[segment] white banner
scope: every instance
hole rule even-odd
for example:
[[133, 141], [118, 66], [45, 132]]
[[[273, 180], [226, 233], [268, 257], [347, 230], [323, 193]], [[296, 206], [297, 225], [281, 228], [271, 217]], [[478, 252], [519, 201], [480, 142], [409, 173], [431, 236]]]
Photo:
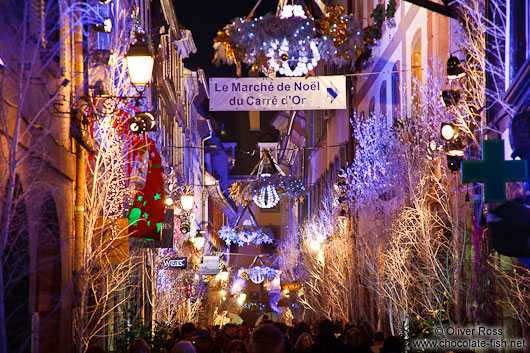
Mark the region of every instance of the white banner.
[[210, 78], [209, 82], [210, 100], [210, 111], [235, 111], [298, 110], [313, 110], [346, 109], [346, 81], [345, 76], [320, 76], [316, 77], [278, 77], [273, 79], [267, 78]]

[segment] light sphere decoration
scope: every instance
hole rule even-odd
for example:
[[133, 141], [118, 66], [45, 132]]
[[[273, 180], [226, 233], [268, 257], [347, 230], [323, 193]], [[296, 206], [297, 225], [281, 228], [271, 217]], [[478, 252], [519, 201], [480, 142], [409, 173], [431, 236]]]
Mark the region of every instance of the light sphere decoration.
[[253, 283], [258, 284], [262, 283], [265, 279], [264, 275], [262, 273], [258, 272], [254, 272], [250, 274], [250, 278]]
[[266, 185], [259, 190], [257, 194], [253, 196], [253, 200], [256, 205], [261, 208], [265, 208], [266, 209], [275, 207], [278, 203], [280, 199], [275, 187], [272, 185]]

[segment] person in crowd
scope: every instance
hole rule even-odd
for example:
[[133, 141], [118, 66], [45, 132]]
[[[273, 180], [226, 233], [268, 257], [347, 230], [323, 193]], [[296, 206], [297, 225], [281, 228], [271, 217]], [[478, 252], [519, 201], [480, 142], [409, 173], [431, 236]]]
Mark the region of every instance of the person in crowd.
[[383, 348], [384, 342], [385, 337], [383, 332], [376, 332], [374, 336], [374, 342], [372, 346], [371, 347], [371, 351], [374, 353], [380, 353], [381, 349]]
[[225, 352], [229, 344], [232, 340], [237, 338], [237, 326], [232, 323], [228, 323], [224, 325], [222, 337], [223, 337], [223, 345], [222, 347]]
[[298, 342], [299, 336], [304, 333], [309, 333], [307, 334], [311, 335], [311, 331], [310, 326], [306, 323], [302, 321], [298, 323], [293, 327], [292, 331], [292, 335], [290, 336], [291, 342], [294, 346]]
[[97, 344], [90, 344], [87, 349], [85, 353], [107, 353], [107, 352], [101, 345]]
[[196, 328], [194, 324], [190, 322], [183, 324], [180, 330], [181, 338], [182, 340], [187, 341], [191, 341], [195, 338], [196, 334]]
[[226, 353], [248, 353], [247, 347], [245, 343], [245, 342], [239, 339], [235, 339], [230, 342], [230, 343], [227, 348]]
[[285, 353], [292, 353], [294, 349], [293, 346], [289, 340], [288, 337], [287, 333], [288, 329], [287, 325], [281, 322], [274, 322], [273, 325], [279, 329], [282, 333], [284, 336], [284, 347]]
[[128, 353], [150, 353], [150, 348], [146, 341], [144, 339], [138, 338], [131, 341], [131, 342], [128, 349]]
[[344, 346], [345, 347], [344, 351], [348, 353], [370, 353], [369, 344], [360, 330], [356, 328], [351, 328], [346, 332]]
[[263, 324], [258, 327], [254, 330], [250, 336], [248, 348], [249, 346], [250, 353], [284, 353], [284, 338], [282, 332], [277, 328], [273, 325], [269, 324]]
[[214, 344], [214, 340], [211, 336], [210, 331], [206, 330], [199, 330], [195, 339], [194, 338], [194, 343], [197, 353], [220, 353], [220, 349]]
[[244, 328], [238, 328], [237, 331], [236, 338], [240, 340], [245, 340], [246, 336], [246, 333]]
[[313, 338], [312, 337], [309, 333], [305, 332], [303, 332], [298, 338], [295, 345], [295, 353], [303, 353], [307, 352], [310, 346], [314, 344]]
[[337, 339], [334, 334], [335, 328], [334, 324], [328, 319], [323, 319], [318, 325], [318, 333], [315, 339], [315, 343], [309, 348], [308, 353], [327, 353], [331, 352], [338, 353], [343, 353], [343, 348]]
[[171, 353], [197, 353], [192, 343], [188, 341], [180, 341], [174, 345], [171, 351]]
[[181, 332], [179, 327], [177, 324], [176, 328], [175, 326], [171, 332], [171, 338], [176, 342], [178, 342], [179, 341], [181, 337], [180, 338]]
[[406, 345], [404, 339], [400, 336], [390, 336], [385, 339], [384, 342], [383, 346], [382, 353], [401, 353], [405, 352]]

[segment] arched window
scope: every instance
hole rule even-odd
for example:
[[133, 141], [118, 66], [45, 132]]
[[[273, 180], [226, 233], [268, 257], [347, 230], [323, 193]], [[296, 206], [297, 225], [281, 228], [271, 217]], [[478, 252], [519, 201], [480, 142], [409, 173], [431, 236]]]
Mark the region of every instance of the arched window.
[[421, 83], [422, 79], [422, 72], [421, 67], [422, 63], [421, 40], [421, 29], [418, 29], [415, 33], [412, 40], [411, 45], [411, 67], [412, 71], [411, 80], [411, 86], [412, 90], [411, 94], [413, 98], [412, 103], [418, 105], [417, 99], [417, 95], [415, 94], [416, 88], [416, 81]]
[[387, 114], [387, 81], [385, 80], [383, 80], [382, 84], [381, 82], [380, 93], [380, 111], [382, 115], [386, 116]]
[[[29, 302], [30, 284], [29, 277], [30, 273], [29, 234], [28, 216], [24, 198], [24, 190], [17, 174], [15, 181], [15, 186], [11, 208], [11, 216], [9, 219], [8, 231], [3, 258], [4, 301], [6, 329], [7, 352], [30, 352], [27, 338], [31, 336], [31, 315], [29, 311]], [[3, 199], [7, 199], [7, 189]]]
[[421, 67], [422, 63], [421, 40], [421, 29], [418, 29], [415, 33], [412, 40], [411, 45], [411, 62], [412, 76], [421, 81], [422, 79], [422, 72]]
[[392, 114], [394, 119], [398, 117], [400, 113], [401, 109], [401, 94], [400, 85], [399, 60], [393, 66], [391, 79], [392, 95]]
[[61, 297], [61, 252], [59, 219], [56, 205], [52, 195], [46, 194], [43, 199], [39, 224], [39, 237], [37, 240], [37, 308], [40, 316], [39, 335], [39, 348], [43, 351], [52, 351], [59, 345], [59, 337], [57, 329], [60, 319], [59, 311], [57, 309], [59, 301]]

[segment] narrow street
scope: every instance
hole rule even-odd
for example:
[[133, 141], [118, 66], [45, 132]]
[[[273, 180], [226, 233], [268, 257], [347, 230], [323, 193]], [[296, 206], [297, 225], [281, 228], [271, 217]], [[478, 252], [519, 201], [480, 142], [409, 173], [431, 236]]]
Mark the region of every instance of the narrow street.
[[530, 352], [530, 84], [530, 2], [519, 0], [237, 0], [198, 2], [163, 0], [0, 0], [0, 261], [0, 353], [291, 353]]

